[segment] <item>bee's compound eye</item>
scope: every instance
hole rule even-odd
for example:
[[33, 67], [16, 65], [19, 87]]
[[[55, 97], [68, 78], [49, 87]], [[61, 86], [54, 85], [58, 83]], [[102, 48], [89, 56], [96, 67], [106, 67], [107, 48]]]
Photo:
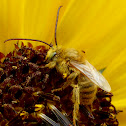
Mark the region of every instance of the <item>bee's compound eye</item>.
[[51, 54], [50, 52], [49, 58], [47, 55], [47, 61], [48, 63], [51, 59], [52, 61], [52, 59], [56, 54], [56, 52], [52, 52]]
[[56, 54], [56, 53], [55, 51], [52, 55], [52, 59]]

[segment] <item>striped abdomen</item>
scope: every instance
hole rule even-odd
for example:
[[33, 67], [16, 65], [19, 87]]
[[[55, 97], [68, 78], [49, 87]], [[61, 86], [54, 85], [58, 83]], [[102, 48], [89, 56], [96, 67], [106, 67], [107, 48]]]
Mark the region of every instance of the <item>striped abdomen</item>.
[[97, 89], [97, 85], [96, 85], [86, 78], [85, 79], [84, 75], [80, 75], [79, 77], [78, 75], [78, 84], [80, 92], [80, 104], [83, 105], [88, 105], [92, 104], [92, 103], [94, 100], [96, 96]]

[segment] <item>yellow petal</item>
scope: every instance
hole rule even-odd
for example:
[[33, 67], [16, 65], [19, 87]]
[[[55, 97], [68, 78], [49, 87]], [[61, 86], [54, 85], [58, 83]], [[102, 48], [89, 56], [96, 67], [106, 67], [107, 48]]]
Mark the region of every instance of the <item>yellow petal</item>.
[[65, 13], [60, 24], [59, 25], [57, 33], [57, 38], [59, 43], [67, 47], [72, 47], [77, 48], [80, 50], [85, 50], [86, 52], [87, 58], [99, 69], [100, 69], [106, 66], [111, 62], [111, 58], [115, 57], [118, 53], [120, 51], [126, 46], [125, 42], [126, 25], [125, 21], [126, 13], [126, 9], [125, 4], [126, 6], [126, 1], [122, 0], [120, 1], [116, 0], [106, 1], [97, 0], [93, 1], [89, 0], [84, 1], [80, 0], [76, 1], [77, 0], [73, 0], [69, 5], [69, 10], [65, 12]]
[[125, 126], [126, 122], [125, 118], [126, 112], [126, 71], [125, 73], [126, 69], [126, 57], [125, 59], [126, 53], [126, 49], [124, 49], [121, 53], [120, 52], [106, 69], [103, 73], [106, 78], [109, 82], [112, 88], [112, 92], [114, 95], [112, 99], [112, 103], [114, 104], [118, 111], [119, 110], [123, 110], [124, 111], [118, 114], [118, 118], [120, 123], [120, 126]]
[[[117, 100], [125, 98], [126, 92], [125, 93], [126, 87], [126, 83], [125, 85], [126, 79], [126, 60], [125, 55], [126, 57], [126, 49], [124, 50], [116, 56], [114, 60], [111, 63], [106, 69], [103, 73], [106, 78], [109, 82], [112, 88], [112, 91], [114, 94], [113, 100]], [[124, 93], [121, 93], [122, 92]]]
[[[6, 39], [15, 38], [22, 38], [39, 39], [46, 42], [50, 43], [54, 35], [55, 26], [57, 13], [59, 6], [64, 6], [64, 9], [61, 10], [60, 15], [62, 16], [66, 7], [68, 2], [63, 2], [60, 0], [54, 0], [56, 1], [48, 0], [49, 1], [41, 0], [35, 0], [37, 1], [29, 0], [24, 0], [20, 1], [14, 0], [3, 0], [5, 1], [0, 1], [0, 15], [1, 19], [0, 24], [0, 43], [1, 41], [0, 51], [5, 52], [3, 53], [8, 52], [12, 50], [13, 47], [14, 49], [13, 43], [12, 41], [5, 44], [3, 43]], [[37, 45], [41, 43], [34, 42], [34, 45]]]
[[123, 112], [120, 112], [117, 116], [119, 122], [119, 126], [126, 126], [126, 97], [125, 99], [117, 100], [119, 101], [114, 101], [113, 103], [118, 110], [123, 110]]

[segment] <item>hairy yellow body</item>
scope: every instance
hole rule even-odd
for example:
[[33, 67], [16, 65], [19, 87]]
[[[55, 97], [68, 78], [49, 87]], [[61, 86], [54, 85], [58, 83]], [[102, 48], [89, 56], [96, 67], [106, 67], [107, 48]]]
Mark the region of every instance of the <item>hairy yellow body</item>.
[[[94, 101], [96, 94], [97, 90], [97, 86], [93, 83], [85, 76], [78, 70], [74, 67], [72, 66], [70, 62], [73, 61], [77, 62], [81, 64], [85, 64], [85, 60], [84, 58], [77, 50], [73, 49], [64, 49], [60, 47], [52, 47], [48, 52], [46, 58], [46, 59], [48, 62], [49, 63], [45, 66], [48, 67], [51, 69], [55, 67], [58, 73], [59, 72], [62, 76], [62, 77], [67, 79], [63, 86], [57, 89], [52, 90], [52, 92], [60, 91], [63, 90], [70, 85], [73, 87], [73, 91], [72, 100], [74, 105], [73, 116], [73, 122], [75, 126], [76, 124], [76, 120], [78, 119], [79, 105], [90, 105]], [[76, 82], [75, 80], [76, 78]]]

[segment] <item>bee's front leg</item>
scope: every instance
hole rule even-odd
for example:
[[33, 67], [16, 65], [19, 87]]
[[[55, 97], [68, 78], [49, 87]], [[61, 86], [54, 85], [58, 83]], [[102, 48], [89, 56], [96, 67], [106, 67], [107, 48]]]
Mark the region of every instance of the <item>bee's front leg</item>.
[[68, 76], [66, 81], [63, 85], [62, 87], [55, 89], [51, 90], [52, 93], [64, 90], [65, 89], [74, 82], [72, 81], [75, 80], [76, 77], [78, 76], [79, 72], [74, 72], [72, 73]]
[[50, 69], [52, 69], [56, 66], [56, 62], [54, 61], [50, 62], [44, 66], [47, 67]]

